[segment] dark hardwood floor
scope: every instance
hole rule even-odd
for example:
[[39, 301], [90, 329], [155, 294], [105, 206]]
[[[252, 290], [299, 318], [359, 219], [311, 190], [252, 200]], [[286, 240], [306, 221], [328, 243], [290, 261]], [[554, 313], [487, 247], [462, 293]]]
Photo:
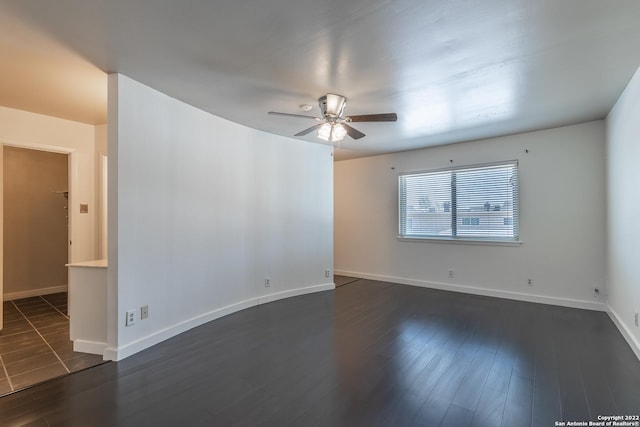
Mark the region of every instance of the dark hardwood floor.
[[336, 288], [342, 286], [350, 284], [361, 279], [353, 277], [337, 275], [334, 275], [334, 283]]
[[479, 426], [552, 426], [558, 420], [595, 420], [598, 415], [640, 414], [640, 363], [605, 313], [535, 304], [362, 280], [357, 281], [332, 291], [292, 298], [248, 309], [198, 327], [118, 363], [109, 363], [60, 378], [0, 399], [0, 425], [5, 426]]

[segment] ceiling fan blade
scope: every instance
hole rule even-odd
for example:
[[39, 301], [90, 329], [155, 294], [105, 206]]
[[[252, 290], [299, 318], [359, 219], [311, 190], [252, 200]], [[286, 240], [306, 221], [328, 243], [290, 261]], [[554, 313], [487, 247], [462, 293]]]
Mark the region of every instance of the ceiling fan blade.
[[350, 126], [346, 124], [342, 124], [343, 125], [347, 133], [351, 138], [355, 139], [359, 139], [365, 136], [365, 134]]
[[352, 122], [393, 122], [397, 121], [397, 117], [396, 113], [383, 113], [379, 114], [373, 114], [361, 115], [349, 116], [348, 119]]
[[299, 132], [293, 136], [302, 136], [307, 134], [315, 130], [320, 128], [324, 123], [320, 123], [320, 124], [315, 125], [300, 132]]
[[276, 112], [268, 112], [269, 115], [277, 115], [290, 117], [307, 118], [316, 120], [320, 120], [320, 118], [312, 116], [303, 115], [286, 113]]

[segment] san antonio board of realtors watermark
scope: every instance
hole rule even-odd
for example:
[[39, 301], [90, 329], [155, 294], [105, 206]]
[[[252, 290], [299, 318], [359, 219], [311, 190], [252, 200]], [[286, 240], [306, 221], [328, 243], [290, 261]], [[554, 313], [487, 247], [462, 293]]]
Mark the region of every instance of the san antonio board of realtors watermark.
[[576, 427], [580, 426], [593, 427], [597, 426], [608, 427], [640, 427], [640, 415], [599, 415], [595, 421], [555, 421], [554, 427]]

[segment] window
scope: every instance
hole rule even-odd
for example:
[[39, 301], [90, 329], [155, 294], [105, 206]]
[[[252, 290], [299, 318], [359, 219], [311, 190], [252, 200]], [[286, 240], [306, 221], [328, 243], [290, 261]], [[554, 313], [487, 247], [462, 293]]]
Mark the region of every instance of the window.
[[518, 218], [518, 161], [512, 161], [495, 164], [471, 166], [421, 172], [399, 174], [399, 237], [454, 240], [507, 241], [519, 241]]

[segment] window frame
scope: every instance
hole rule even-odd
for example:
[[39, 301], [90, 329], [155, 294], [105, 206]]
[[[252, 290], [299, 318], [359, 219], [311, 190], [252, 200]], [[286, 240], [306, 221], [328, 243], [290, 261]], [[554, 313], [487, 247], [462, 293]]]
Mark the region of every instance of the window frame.
[[[398, 227], [397, 232], [397, 239], [401, 241], [475, 244], [488, 245], [517, 246], [522, 244], [520, 233], [520, 173], [518, 160], [508, 160], [496, 162], [467, 165], [453, 166], [444, 168], [410, 171], [397, 173], [397, 192], [398, 213], [397, 223]], [[515, 167], [516, 179], [516, 190], [512, 200], [513, 206], [513, 216], [512, 216], [514, 235], [505, 237], [495, 236], [482, 237], [462, 236], [414, 235], [402, 234], [403, 220], [403, 213], [407, 207], [403, 205], [402, 177], [411, 175], [434, 174], [443, 172], [458, 171], [467, 171], [475, 169], [491, 168], [500, 166], [511, 166]], [[455, 234], [459, 225], [457, 215], [457, 201], [458, 197], [450, 200], [452, 234]], [[456, 189], [451, 190], [457, 197]], [[405, 226], [409, 219], [405, 217]]]

